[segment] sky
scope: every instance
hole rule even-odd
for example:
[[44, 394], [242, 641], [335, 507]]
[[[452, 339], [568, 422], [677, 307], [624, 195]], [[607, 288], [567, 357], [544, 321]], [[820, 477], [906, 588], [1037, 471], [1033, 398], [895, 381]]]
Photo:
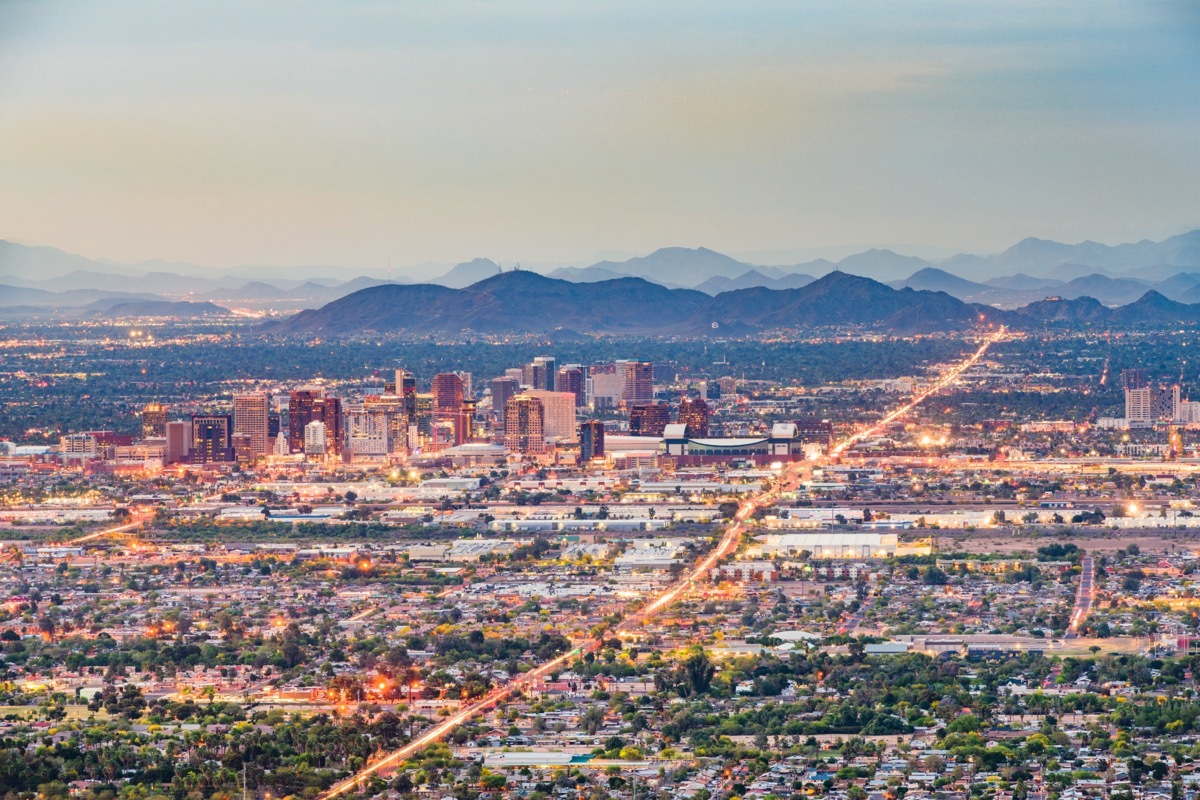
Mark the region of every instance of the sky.
[[122, 261], [168, 259], [224, 268], [240, 264], [326, 264], [362, 269], [488, 257], [505, 262], [583, 264], [604, 255], [641, 255], [662, 246], [702, 246], [768, 263], [883, 245], [911, 252], [996, 252], [1027, 236], [1112, 242], [1162, 238], [1200, 226], [1200, 5], [1190, 2], [914, 1], [568, 2], [228, 0], [6, 0], [0, 3], [0, 238]]

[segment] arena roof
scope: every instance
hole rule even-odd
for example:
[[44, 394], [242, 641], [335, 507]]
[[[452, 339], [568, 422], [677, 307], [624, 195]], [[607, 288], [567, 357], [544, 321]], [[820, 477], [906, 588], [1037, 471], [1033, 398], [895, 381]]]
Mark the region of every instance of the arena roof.
[[718, 439], [691, 439], [690, 442], [703, 447], [714, 448], [743, 448], [758, 445], [762, 445], [767, 443], [767, 438], [722, 438]]

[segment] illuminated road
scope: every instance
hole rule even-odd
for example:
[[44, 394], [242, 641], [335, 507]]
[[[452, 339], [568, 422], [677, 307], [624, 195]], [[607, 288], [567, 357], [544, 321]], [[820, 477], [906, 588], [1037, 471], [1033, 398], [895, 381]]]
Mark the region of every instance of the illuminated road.
[[1094, 560], [1091, 555], [1086, 555], [1081, 562], [1082, 570], [1074, 607], [1065, 638], [1076, 638], [1078, 634], [1078, 629], [1080, 625], [1090, 612], [1095, 593], [1095, 575]]
[[[780, 494], [794, 488], [799, 481], [802, 462], [790, 462], [769, 488], [743, 500], [719, 543], [682, 578], [667, 588], [648, 604], [624, 617], [616, 627], [619, 632], [640, 625], [685, 594], [696, 583], [704, 579], [720, 561], [735, 552], [740, 543], [746, 522], [759, 508], [772, 506]], [[599, 649], [600, 641], [592, 640], [527, 672], [462, 708], [406, 745], [332, 787], [322, 797], [329, 800], [359, 788], [366, 779], [383, 771], [397, 766], [423, 748], [442, 739], [459, 725], [494, 706], [503, 699], [553, 671], [581, 653]], [[941, 377], [936, 383], [903, 406], [891, 412], [875, 425], [855, 433], [830, 450], [829, 457], [837, 457], [850, 445], [873, 434], [917, 407], [925, 400], [950, 385], [980, 360], [990, 345], [1003, 337], [1005, 329], [1001, 328], [987, 338], [971, 356]]]
[[122, 525], [92, 533], [63, 543], [69, 545], [74, 545], [81, 544], [99, 539], [113, 534], [122, 533], [133, 529], [139, 526], [143, 521], [142, 517], [139, 513], [135, 511], [130, 522]]
[[380, 772], [397, 766], [425, 747], [440, 740], [455, 728], [480, 713], [486, 711], [517, 690], [550, 673], [581, 653], [583, 648], [576, 648], [547, 662], [464, 707], [398, 750], [367, 766], [354, 775], [333, 786], [323, 797], [333, 798], [357, 789], [367, 779]]
[[376, 606], [372, 606], [347, 619], [345, 623], [356, 623], [364, 620], [381, 610]]
[[1007, 329], [1002, 325], [998, 330], [986, 338], [978, 349], [967, 359], [946, 373], [930, 387], [917, 395], [906, 404], [890, 412], [874, 424], [849, 436], [831, 451], [831, 455], [838, 456], [849, 447], [861, 440], [877, 434], [890, 424], [908, 413], [933, 395], [950, 386], [981, 359], [991, 345], [1003, 338]]

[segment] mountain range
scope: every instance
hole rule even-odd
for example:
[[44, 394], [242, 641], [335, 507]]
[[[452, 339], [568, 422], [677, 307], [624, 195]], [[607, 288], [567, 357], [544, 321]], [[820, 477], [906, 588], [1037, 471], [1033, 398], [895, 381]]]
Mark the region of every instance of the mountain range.
[[1092, 298], [1052, 298], [1009, 311], [962, 301], [944, 292], [907, 287], [895, 288], [865, 277], [834, 271], [797, 288], [777, 289], [758, 287], [730, 290], [714, 297], [691, 289], [672, 289], [638, 278], [625, 277], [583, 284], [523, 271], [507, 271], [461, 289], [425, 284], [376, 286], [356, 292], [322, 307], [263, 325], [264, 332], [288, 335], [354, 336], [399, 333], [410, 335], [485, 335], [550, 333], [671, 336], [738, 335], [773, 329], [863, 326], [894, 334], [915, 334], [963, 330], [983, 324], [1004, 324], [1021, 329], [1048, 325], [1169, 326], [1200, 323], [1200, 304], [1180, 304], [1150, 290], [1132, 303], [1112, 309]]
[[[1088, 241], [1072, 245], [1029, 237], [1001, 253], [989, 256], [959, 254], [936, 263], [887, 250], [870, 250], [835, 261], [820, 259], [792, 265], [754, 265], [706, 248], [669, 247], [624, 261], [606, 260], [586, 266], [568, 266], [546, 270], [549, 277], [576, 283], [598, 283], [624, 278], [639, 278], [668, 289], [691, 288], [711, 297], [752, 288], [787, 290], [803, 288], [818, 277], [840, 272], [871, 278], [897, 289], [942, 292], [964, 302], [1009, 309], [1020, 308], [1052, 295], [1070, 300], [1089, 296], [1108, 306], [1130, 304], [1152, 290], [1173, 301], [1188, 304], [1200, 302], [1200, 234], [1200, 229], [1158, 242], [1145, 241], [1111, 246]], [[412, 284], [412, 278], [363, 274], [345, 281], [330, 267], [296, 267], [286, 273], [262, 267], [240, 267], [224, 276], [194, 265], [157, 261], [128, 264], [93, 260], [52, 248], [32, 247], [0, 241], [0, 317], [29, 315], [78, 316], [97, 298], [130, 296], [134, 299], [204, 302], [245, 310], [287, 313], [320, 307], [367, 287]], [[479, 257], [438, 273], [428, 266], [419, 271], [434, 274], [422, 283], [462, 290], [505, 272], [498, 262]]]

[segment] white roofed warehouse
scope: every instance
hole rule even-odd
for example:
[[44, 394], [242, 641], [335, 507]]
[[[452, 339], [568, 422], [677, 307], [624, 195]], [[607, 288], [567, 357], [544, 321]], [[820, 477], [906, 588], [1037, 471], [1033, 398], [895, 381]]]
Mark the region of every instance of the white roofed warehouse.
[[746, 553], [746, 558], [796, 557], [806, 551], [812, 559], [848, 558], [852, 559], [881, 558], [909, 555], [928, 555], [933, 551], [929, 540], [907, 543], [900, 542], [897, 533], [863, 532], [822, 532], [810, 533], [770, 534], [759, 537], [759, 543], [751, 546]]

